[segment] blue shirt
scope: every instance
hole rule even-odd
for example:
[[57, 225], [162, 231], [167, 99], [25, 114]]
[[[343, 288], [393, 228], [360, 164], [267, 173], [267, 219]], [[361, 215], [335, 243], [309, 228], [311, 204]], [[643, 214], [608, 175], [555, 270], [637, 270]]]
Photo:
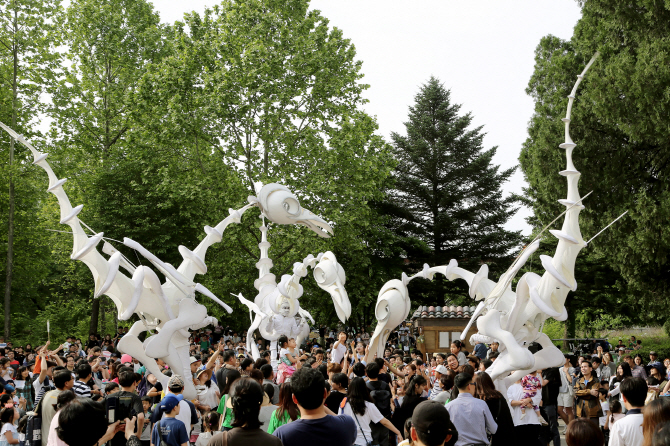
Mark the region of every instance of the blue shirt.
[[486, 346], [482, 343], [480, 343], [475, 345], [474, 350], [474, 355], [478, 357], [481, 361], [482, 360], [486, 359], [487, 350]]
[[336, 446], [353, 445], [357, 436], [357, 427], [354, 420], [347, 415], [339, 415], [335, 416], [327, 415], [325, 417], [317, 419], [299, 419], [278, 428], [273, 434], [281, 440], [284, 446], [304, 446], [302, 445]]
[[[188, 443], [189, 437], [185, 426], [183, 422], [174, 418], [165, 418], [156, 423], [153, 430], [151, 443], [155, 445], [160, 445], [160, 439], [161, 439], [171, 446], [180, 446], [185, 443]], [[158, 431], [158, 426], [160, 426], [160, 435]]]
[[458, 433], [458, 440], [454, 446], [459, 446], [469, 444], [488, 444], [486, 430], [493, 434], [497, 431], [497, 425], [492, 416], [487, 404], [483, 401], [474, 397], [469, 393], [459, 393], [458, 397], [445, 406]]

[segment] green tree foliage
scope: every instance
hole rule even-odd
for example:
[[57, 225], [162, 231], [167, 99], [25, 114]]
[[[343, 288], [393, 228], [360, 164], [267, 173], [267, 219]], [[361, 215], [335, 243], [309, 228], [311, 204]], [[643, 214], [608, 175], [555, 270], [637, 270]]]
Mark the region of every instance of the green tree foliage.
[[[334, 239], [323, 240], [305, 228], [271, 226], [269, 237], [275, 275], [291, 273], [293, 263], [309, 255], [332, 249], [347, 271], [348, 289], [361, 323], [372, 320], [370, 305], [387, 276], [379, 266], [390, 253], [390, 236], [383, 224], [383, 218], [369, 203], [383, 199], [384, 185], [394, 164], [389, 147], [376, 132], [376, 121], [362, 111], [362, 92], [367, 86], [358, 82], [362, 76], [353, 45], [318, 12], [308, 10], [309, 2], [295, 0], [288, 2], [257, 0], [246, 2], [226, 1], [200, 15], [193, 13], [168, 30], [169, 55], [148, 68], [136, 99], [146, 135], [165, 157], [183, 159], [210, 178], [208, 163], [223, 163], [238, 172], [246, 186], [246, 192], [227, 194], [238, 199], [236, 208], [244, 204], [246, 195], [255, 194], [255, 183], [283, 183], [297, 194], [304, 207], [332, 222], [335, 233]], [[252, 210], [245, 217], [241, 226], [230, 226], [222, 243], [223, 255], [207, 259], [214, 277], [222, 277], [212, 285], [212, 290], [225, 297], [230, 292], [241, 292], [248, 297], [256, 296], [252, 281], [258, 275], [254, 267], [259, 255], [258, 212]], [[302, 304], [319, 317], [332, 320], [335, 315], [329, 297], [308, 279]]]
[[573, 38], [568, 42], [548, 35], [537, 46], [535, 71], [529, 83], [528, 92], [535, 101], [535, 110], [520, 159], [529, 186], [527, 193], [536, 215], [538, 227], [560, 211], [555, 199], [565, 197], [565, 181], [553, 181], [557, 171], [564, 169], [564, 150], [556, 148], [563, 140], [563, 124], [559, 121], [564, 115], [568, 96], [577, 75], [597, 50], [600, 56], [583, 82], [572, 113], [571, 134], [577, 145], [574, 154], [575, 165], [581, 173], [580, 190], [595, 192], [586, 199], [580, 222], [584, 237], [588, 239], [624, 211], [630, 213], [588, 246], [585, 255], [609, 269], [607, 283], [615, 283], [619, 292], [612, 290], [608, 306], [613, 312], [623, 312], [648, 321], [665, 320], [670, 282], [668, 258], [670, 247], [667, 225], [670, 214], [670, 195], [668, 177], [670, 146], [670, 130], [667, 119], [670, 102], [667, 86], [670, 81], [670, 44], [666, 38], [670, 29], [670, 8], [662, 1], [642, 1], [631, 2], [595, 0], [583, 3], [583, 16], [577, 24]]
[[[31, 127], [41, 107], [38, 96], [50, 78], [59, 58], [55, 50], [57, 43], [53, 31], [53, 18], [57, 17], [60, 9], [59, 2], [55, 0], [0, 1], [0, 120], [27, 135], [36, 136]], [[44, 235], [37, 220], [39, 205], [34, 182], [35, 174], [26, 162], [29, 154], [23, 147], [19, 147], [5, 134], [0, 138], [2, 142], [0, 183], [2, 190], [8, 192], [0, 194], [2, 228], [0, 233], [5, 241], [0, 248], [6, 260], [1, 267], [4, 292], [4, 336], [10, 338], [12, 330], [11, 312], [21, 307], [23, 302], [35, 302], [39, 295], [39, 278], [43, 278], [44, 268], [40, 265], [34, 265], [32, 258], [43, 256], [47, 248], [43, 243]]]
[[[498, 147], [484, 150], [482, 127], [470, 128], [473, 119], [470, 113], [459, 115], [461, 105], [451, 103], [450, 92], [435, 78], [430, 78], [415, 97], [415, 104], [410, 107], [408, 120], [405, 124], [406, 135], [392, 134], [398, 165], [394, 173], [395, 185], [389, 199], [394, 209], [396, 228], [406, 241], [419, 240], [421, 244], [407, 243], [407, 267], [411, 272], [420, 269], [424, 263], [434, 266], [447, 264], [450, 259], [457, 259], [461, 266], [476, 271], [481, 263], [487, 263], [494, 270], [501, 272], [508, 267], [510, 252], [520, 245], [520, 233], [505, 230], [503, 226], [516, 212], [516, 197], [503, 197], [502, 186], [509, 178], [516, 168], [501, 171], [491, 161]], [[414, 300], [431, 304], [438, 302], [447, 293], [453, 293], [454, 298], [462, 294], [462, 286], [449, 284], [444, 278], [436, 279], [436, 286], [430, 286], [424, 281], [412, 282]]]

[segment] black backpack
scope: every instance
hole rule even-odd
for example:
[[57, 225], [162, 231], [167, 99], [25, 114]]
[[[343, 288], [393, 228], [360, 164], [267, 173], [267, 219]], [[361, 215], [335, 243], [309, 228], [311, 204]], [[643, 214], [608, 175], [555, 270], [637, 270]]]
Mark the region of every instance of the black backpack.
[[391, 398], [391, 394], [390, 389], [387, 383], [382, 381], [368, 381], [367, 386], [374, 401], [376, 407], [378, 408], [382, 415], [386, 417], [390, 416], [391, 412], [390, 406]]

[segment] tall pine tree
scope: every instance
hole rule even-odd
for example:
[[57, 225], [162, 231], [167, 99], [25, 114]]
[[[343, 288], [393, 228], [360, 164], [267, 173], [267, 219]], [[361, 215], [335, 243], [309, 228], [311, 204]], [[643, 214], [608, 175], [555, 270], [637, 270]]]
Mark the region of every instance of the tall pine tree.
[[[512, 232], [504, 229], [505, 223], [515, 214], [517, 198], [513, 196], [504, 196], [501, 188], [514, 172], [516, 167], [501, 171], [492, 161], [498, 147], [484, 150], [482, 127], [469, 128], [472, 122], [472, 114], [459, 115], [461, 104], [452, 104], [449, 91], [432, 76], [415, 97], [415, 104], [409, 108], [409, 120], [405, 123], [406, 137], [394, 132], [392, 138], [398, 165], [395, 171], [395, 186], [390, 196], [395, 228], [406, 241], [415, 240], [421, 243], [406, 243], [408, 273], [418, 270], [425, 263], [434, 266], [447, 264], [450, 259], [456, 259], [461, 266], [476, 271], [481, 263], [487, 263], [492, 271], [492, 278], [506, 269], [510, 254], [520, 243], [520, 231]], [[437, 278], [432, 286], [424, 281], [412, 281], [412, 300], [427, 304], [441, 303], [444, 297], [465, 303], [462, 283], [450, 284], [445, 278]]]

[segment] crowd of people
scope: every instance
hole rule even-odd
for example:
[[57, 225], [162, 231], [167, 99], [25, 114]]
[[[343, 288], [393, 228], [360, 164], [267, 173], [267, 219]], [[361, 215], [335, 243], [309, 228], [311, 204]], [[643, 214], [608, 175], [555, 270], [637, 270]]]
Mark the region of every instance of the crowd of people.
[[[158, 364], [165, 377], [157, 378], [135, 359], [115, 349], [125, 330], [120, 329], [116, 336], [90, 337], [85, 346], [72, 336], [52, 350], [49, 342], [40, 347], [0, 345], [0, 445], [55, 446], [149, 446], [324, 445], [390, 446], [487, 445], [561, 445], [558, 418], [564, 420], [567, 445], [670, 446], [670, 399], [663, 396], [670, 381], [670, 358], [660, 362], [652, 351], [648, 362], [610, 345], [597, 345], [592, 353], [579, 356], [566, 355], [564, 366], [527, 374], [505, 389], [498, 389], [486, 370], [498, 359], [498, 343], [475, 344], [471, 354], [460, 341], [454, 341], [448, 352], [437, 352], [429, 358], [416, 349], [410, 329], [397, 330], [390, 338], [382, 358], [367, 355], [370, 335], [363, 330], [335, 331], [321, 326], [302, 348], [284, 335], [277, 340], [278, 360], [272, 362], [270, 350], [264, 350], [256, 361], [247, 352], [245, 337], [221, 326], [194, 332], [190, 340], [190, 374], [177, 373], [159, 359]], [[190, 400], [183, 398], [187, 380], [192, 380], [198, 396]]]

